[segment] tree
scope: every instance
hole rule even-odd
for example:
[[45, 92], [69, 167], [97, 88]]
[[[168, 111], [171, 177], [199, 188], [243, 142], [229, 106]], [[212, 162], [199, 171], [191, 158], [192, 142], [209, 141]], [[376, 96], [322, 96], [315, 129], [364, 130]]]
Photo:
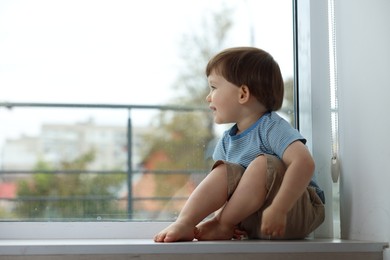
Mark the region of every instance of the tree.
[[[153, 121], [153, 133], [145, 134], [144, 161], [154, 160], [147, 172], [151, 174], [152, 170], [183, 171], [182, 173], [165, 175], [156, 174], [154, 178], [155, 185], [153, 197], [170, 197], [176, 194], [183, 194], [182, 187], [191, 180], [195, 187], [202, 178], [196, 178], [194, 174], [184, 174], [187, 169], [199, 169], [208, 172], [211, 164], [210, 156], [215, 138], [213, 116], [208, 112], [186, 113], [163, 111]], [[221, 10], [207, 17], [203, 17], [202, 24], [202, 29], [199, 33], [184, 35], [180, 48], [182, 64], [180, 68], [178, 77], [172, 87], [178, 95], [171, 102], [182, 106], [192, 106], [207, 108], [205, 100], [209, 90], [205, 73], [205, 66], [210, 58], [216, 53], [223, 49], [233, 23], [232, 19], [233, 9], [224, 6]], [[285, 100], [282, 113], [293, 122], [293, 100], [293, 83], [291, 79], [285, 82]], [[159, 206], [167, 208], [170, 202], [162, 201]], [[171, 207], [172, 212], [180, 210], [181, 205], [176, 208]], [[188, 196], [191, 191], [187, 191]]]
[[114, 203], [116, 198], [115, 191], [119, 189], [125, 179], [125, 175], [117, 174], [109, 174], [99, 175], [101, 174], [82, 173], [87, 167], [89, 163], [93, 162], [96, 153], [92, 150], [71, 161], [63, 161], [56, 171], [47, 162], [39, 161], [35, 166], [34, 170], [41, 173], [34, 174], [31, 179], [23, 179], [18, 182], [17, 196], [20, 201], [15, 210], [16, 213], [19, 218], [38, 219], [43, 218], [48, 219], [71, 219], [90, 218], [94, 219], [111, 214], [120, 212], [118, 205]]
[[[214, 132], [214, 125], [212, 115], [208, 110], [205, 98], [209, 90], [205, 74], [205, 66], [212, 55], [222, 48], [232, 25], [232, 9], [225, 7], [219, 11], [203, 18], [202, 23], [202, 29], [199, 34], [184, 35], [180, 46], [182, 65], [177, 79], [173, 85], [174, 92], [180, 95], [173, 99], [172, 103], [182, 106], [191, 106], [203, 108], [203, 111], [195, 112], [180, 112], [162, 111], [155, 119], [153, 123], [153, 133], [144, 135], [145, 144], [144, 161], [157, 157], [152, 155], [164, 152], [164, 157], [159, 157], [160, 161], [154, 164], [155, 169], [161, 170], [182, 171], [177, 174], [161, 175], [155, 175], [156, 188], [153, 195], [159, 197], [171, 197], [190, 180], [196, 185], [199, 181], [199, 173], [193, 174], [185, 174], [187, 170], [195, 169], [206, 172], [210, 169], [210, 154], [206, 154], [215, 137]], [[161, 202], [161, 207], [166, 206], [167, 202]]]
[[233, 13], [233, 9], [223, 5], [220, 10], [203, 17], [200, 28], [202, 28], [200, 32], [191, 34], [183, 35], [182, 41], [180, 45], [180, 56], [183, 63], [180, 68], [177, 80], [173, 85], [175, 92], [181, 93], [174, 102], [182, 104], [198, 106], [205, 103], [205, 97], [209, 91], [206, 77], [205, 76], [205, 67], [209, 59], [223, 48], [233, 24], [232, 17]]

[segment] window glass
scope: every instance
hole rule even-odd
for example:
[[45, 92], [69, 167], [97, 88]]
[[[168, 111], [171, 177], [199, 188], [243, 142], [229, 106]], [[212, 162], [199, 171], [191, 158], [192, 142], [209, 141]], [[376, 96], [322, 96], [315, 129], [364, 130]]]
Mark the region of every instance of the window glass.
[[255, 46], [270, 52], [279, 63], [285, 80], [285, 102], [279, 113], [293, 124], [294, 112], [293, 87], [293, 39], [292, 0], [237, 0], [233, 1], [177, 0], [110, 1], [106, 0], [20, 1], [0, 1], [0, 218], [4, 221], [42, 220], [47, 221], [170, 220], [175, 218], [189, 195], [208, 172], [212, 162], [211, 156], [215, 142], [228, 125], [214, 125], [205, 100], [208, 89], [204, 69], [209, 57], [225, 48], [236, 46]]

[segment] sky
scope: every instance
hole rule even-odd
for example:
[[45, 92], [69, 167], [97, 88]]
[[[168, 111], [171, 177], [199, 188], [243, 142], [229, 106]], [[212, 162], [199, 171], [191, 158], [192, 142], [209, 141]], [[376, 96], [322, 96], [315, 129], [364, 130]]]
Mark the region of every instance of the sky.
[[[115, 104], [167, 104], [175, 94], [172, 89], [172, 85], [182, 64], [179, 57], [180, 42], [184, 34], [201, 30], [200, 19], [221, 7], [222, 3], [227, 3], [235, 9], [235, 17], [232, 35], [227, 47], [251, 44], [250, 27], [255, 33], [255, 46], [262, 48], [271, 53], [278, 62], [285, 78], [293, 74], [292, 33], [292, 19], [291, 0], [163, 0], [146, 0], [138, 1], [116, 0], [0, 0], [0, 102], [94, 103]], [[43, 122], [78, 122], [93, 117], [99, 122], [111, 124], [122, 123], [127, 119], [127, 111], [114, 113], [107, 111], [99, 111], [98, 116], [92, 111], [73, 111], [30, 109], [19, 109], [7, 110], [0, 107], [0, 148], [6, 138], [16, 138], [22, 134], [31, 135], [37, 134]], [[144, 114], [137, 114], [133, 120], [137, 124], [148, 124]]]

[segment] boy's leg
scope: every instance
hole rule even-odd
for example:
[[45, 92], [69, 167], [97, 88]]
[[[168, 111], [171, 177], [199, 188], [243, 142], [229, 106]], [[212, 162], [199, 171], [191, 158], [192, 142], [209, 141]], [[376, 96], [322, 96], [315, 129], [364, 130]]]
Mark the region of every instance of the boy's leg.
[[282, 162], [274, 156], [266, 155], [267, 159], [267, 173], [268, 177], [267, 184], [267, 195], [263, 206], [256, 212], [241, 222], [239, 228], [246, 231], [246, 233], [250, 239], [303, 239], [308, 235], [323, 222], [325, 216], [323, 203], [316, 193], [314, 188], [309, 186], [294, 206], [289, 212], [287, 216], [288, 221], [287, 222], [285, 233], [283, 237], [269, 237], [261, 233], [262, 212], [272, 203], [272, 201], [277, 194], [281, 185], [286, 169]]
[[210, 172], [207, 176], [196, 188], [190, 196], [184, 206], [175, 222], [159, 233], [154, 237], [154, 241], [159, 242], [192, 241], [195, 237], [196, 227], [197, 224], [210, 214], [222, 207], [227, 202], [227, 182], [226, 165], [220, 164]]
[[325, 208], [320, 198], [316, 193], [315, 188], [309, 186], [304, 193], [298, 200], [294, 207], [290, 211], [288, 215], [288, 224], [286, 227], [286, 232], [285, 239], [301, 239], [306, 237], [318, 227], [324, 221], [325, 217]]
[[196, 237], [200, 240], [208, 240], [223, 239], [219, 236], [223, 230], [232, 230], [243, 220], [261, 208], [265, 200], [267, 192], [266, 186], [267, 182], [267, 158], [262, 155], [253, 160], [247, 168], [230, 199], [226, 204], [222, 211], [218, 216], [207, 222], [203, 223], [198, 227], [199, 231]]

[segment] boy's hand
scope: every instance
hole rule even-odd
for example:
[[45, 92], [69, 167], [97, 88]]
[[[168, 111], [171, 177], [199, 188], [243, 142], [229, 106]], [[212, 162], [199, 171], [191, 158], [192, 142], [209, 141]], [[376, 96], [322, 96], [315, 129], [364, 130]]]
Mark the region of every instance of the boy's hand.
[[283, 237], [285, 233], [287, 218], [287, 213], [284, 212], [274, 208], [271, 205], [263, 211], [261, 227], [261, 234], [265, 237], [274, 238], [283, 238]]

